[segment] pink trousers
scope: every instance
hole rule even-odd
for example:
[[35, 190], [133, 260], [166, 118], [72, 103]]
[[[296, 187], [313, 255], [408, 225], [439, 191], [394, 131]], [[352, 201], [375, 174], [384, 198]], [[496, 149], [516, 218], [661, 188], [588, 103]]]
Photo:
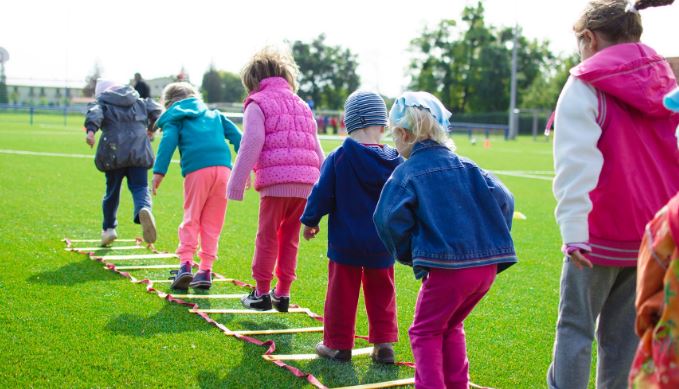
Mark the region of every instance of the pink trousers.
[[324, 344], [333, 349], [352, 349], [354, 345], [355, 325], [359, 295], [362, 283], [369, 324], [369, 342], [374, 344], [379, 343], [393, 343], [398, 341], [398, 327], [396, 309], [396, 294], [394, 280], [394, 268], [375, 269], [359, 266], [344, 265], [329, 260], [329, 272], [327, 293], [324, 310]]
[[466, 389], [469, 383], [468, 369], [469, 365], [466, 353], [465, 335], [463, 327], [464, 320], [489, 289], [496, 277], [496, 265], [455, 270], [443, 269], [431, 269], [428, 276], [423, 282], [418, 296], [413, 324], [409, 330], [411, 345], [416, 365], [415, 386], [419, 389], [431, 388]]
[[227, 204], [226, 188], [231, 170], [223, 166], [215, 166], [201, 169], [188, 174], [184, 181], [184, 213], [183, 220], [178, 229], [179, 245], [176, 252], [182, 262], [193, 264], [194, 255], [200, 242], [200, 251], [198, 255], [201, 260], [199, 266], [200, 270], [211, 270], [213, 263], [216, 259], [219, 239], [223, 227]]
[[291, 197], [273, 197], [267, 196], [260, 199], [259, 223], [252, 266], [252, 275], [255, 280], [258, 294], [269, 294], [271, 282], [275, 273], [278, 280], [275, 293], [279, 296], [289, 296], [291, 284], [296, 278], [296, 268], [300, 229], [301, 225], [300, 218], [306, 204], [306, 199]]

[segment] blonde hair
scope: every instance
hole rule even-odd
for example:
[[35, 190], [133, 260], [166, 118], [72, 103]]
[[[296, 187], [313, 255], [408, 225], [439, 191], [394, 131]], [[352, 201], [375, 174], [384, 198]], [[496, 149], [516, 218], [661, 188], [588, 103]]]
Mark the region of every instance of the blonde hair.
[[200, 98], [199, 92], [197, 90], [193, 85], [187, 82], [175, 82], [169, 84], [165, 87], [163, 91], [161, 100], [163, 105], [166, 109], [170, 106], [176, 102], [187, 98], [194, 97]]
[[266, 78], [273, 77], [280, 77], [285, 78], [295, 93], [298, 89], [298, 84], [297, 79], [299, 72], [299, 68], [294, 59], [289, 49], [283, 50], [274, 48], [269, 46], [254, 54], [250, 61], [245, 65], [241, 71], [241, 79], [244, 86], [249, 93], [257, 90], [261, 81]]
[[601, 33], [605, 39], [613, 43], [638, 42], [643, 32], [643, 29], [640, 15], [638, 11], [647, 8], [667, 5], [672, 4], [674, 0], [638, 0], [633, 2], [626, 0], [592, 0], [587, 5], [579, 19], [574, 24], [573, 29], [579, 39], [586, 29]]
[[416, 107], [406, 107], [404, 116], [397, 123], [390, 121], [390, 125], [392, 132], [397, 128], [402, 128], [406, 131], [414, 135], [414, 139], [410, 144], [429, 139], [434, 141], [448, 148], [452, 151], [456, 149], [453, 141], [448, 135], [447, 131], [438, 123], [436, 119], [427, 109]]

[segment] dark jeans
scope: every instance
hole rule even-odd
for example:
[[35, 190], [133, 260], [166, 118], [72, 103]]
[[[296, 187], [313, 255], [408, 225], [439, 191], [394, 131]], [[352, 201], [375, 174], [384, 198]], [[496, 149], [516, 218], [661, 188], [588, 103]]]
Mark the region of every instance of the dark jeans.
[[117, 226], [117, 211], [119, 204], [120, 194], [123, 178], [127, 178], [127, 185], [133, 197], [134, 207], [134, 223], [139, 224], [139, 211], [143, 208], [151, 208], [151, 199], [148, 187], [148, 169], [144, 167], [128, 167], [105, 172], [106, 178], [106, 193], [102, 202], [104, 220], [103, 223], [103, 229], [114, 228]]

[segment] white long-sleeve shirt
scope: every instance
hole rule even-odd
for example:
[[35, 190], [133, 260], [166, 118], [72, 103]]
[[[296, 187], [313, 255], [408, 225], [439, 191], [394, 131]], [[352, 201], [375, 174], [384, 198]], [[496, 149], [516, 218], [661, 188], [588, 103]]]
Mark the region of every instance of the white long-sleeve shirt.
[[555, 177], [553, 185], [553, 191], [557, 201], [555, 216], [561, 232], [563, 243], [589, 242], [588, 215], [592, 208], [589, 193], [596, 188], [604, 162], [602, 154], [597, 145], [603, 131], [597, 121], [599, 108], [597, 92], [591, 85], [571, 76], [564, 87], [559, 98], [556, 109], [555, 122], [554, 157]]

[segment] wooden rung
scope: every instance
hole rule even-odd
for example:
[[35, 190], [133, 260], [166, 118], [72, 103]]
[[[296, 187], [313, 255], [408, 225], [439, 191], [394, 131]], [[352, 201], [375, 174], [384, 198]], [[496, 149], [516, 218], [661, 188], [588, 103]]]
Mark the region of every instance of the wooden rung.
[[128, 266], [116, 266], [117, 271], [118, 270], [133, 270], [154, 269], [174, 269], [178, 267], [178, 265], [176, 264], [164, 264], [162, 265], [150, 265]]
[[[63, 241], [68, 241], [74, 243], [90, 243], [101, 242], [101, 239], [66, 239]], [[115, 242], [137, 242], [137, 239], [116, 239]]]
[[112, 260], [119, 261], [131, 260], [144, 259], [158, 259], [177, 258], [177, 254], [165, 253], [161, 253], [157, 254], [149, 254], [127, 255], [117, 255], [95, 256], [95, 257], [105, 261], [114, 261]]
[[197, 294], [171, 294], [172, 297], [183, 299], [239, 299], [246, 295], [244, 292], [240, 294], [203, 294], [205, 295]]
[[[248, 309], [190, 309], [189, 312], [194, 313], [224, 314], [277, 314], [282, 313], [274, 309], [265, 311], [252, 310]], [[287, 313], [307, 313], [310, 311], [306, 308], [290, 308]]]
[[[168, 280], [150, 280], [148, 281], [154, 284], [171, 283], [174, 281], [172, 280], [166, 279]], [[213, 283], [218, 282], [230, 282], [234, 281], [233, 279], [225, 278], [214, 278], [212, 281]], [[118, 269], [120, 268], [118, 267], [117, 267]]]
[[287, 328], [283, 329], [263, 330], [251, 330], [235, 331], [231, 331], [235, 334], [242, 335], [259, 335], [282, 334], [307, 333], [312, 332], [323, 332], [323, 327], [308, 327], [306, 328]]
[[410, 385], [414, 385], [416, 379], [412, 378], [402, 379], [389, 381], [379, 382], [370, 384], [366, 384], [336, 388], [334, 389], [372, 389], [387, 388], [401, 386]]
[[94, 247], [72, 248], [65, 248], [66, 251], [88, 251], [86, 252], [96, 251], [109, 250], [107, 251], [116, 250], [125, 250], [142, 249], [146, 249], [146, 247], [137, 245], [133, 246], [129, 246], [99, 247]]
[[[321, 358], [316, 354], [298, 354], [280, 355], [272, 354], [270, 355], [262, 355], [263, 358], [270, 361], [274, 361], [279, 360], [279, 361], [302, 360], [311, 360]], [[362, 355], [366, 355], [372, 353], [373, 347], [365, 347], [367, 348], [352, 349], [352, 356]]]

